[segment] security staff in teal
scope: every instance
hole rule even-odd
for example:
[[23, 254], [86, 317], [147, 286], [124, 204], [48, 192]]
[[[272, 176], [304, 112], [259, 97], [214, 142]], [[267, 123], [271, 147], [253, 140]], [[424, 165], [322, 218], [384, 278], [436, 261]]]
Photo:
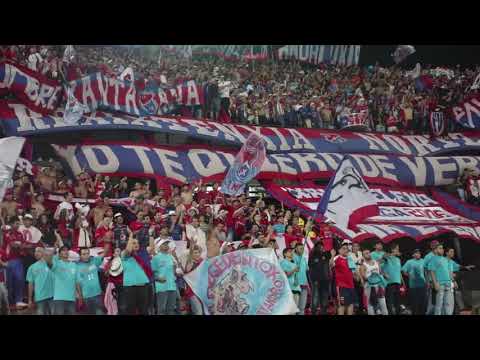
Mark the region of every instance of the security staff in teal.
[[80, 248], [80, 260], [77, 264], [77, 277], [76, 279], [80, 305], [85, 304], [87, 314], [92, 315], [100, 315], [104, 314], [103, 307], [104, 309], [102, 294], [98, 272], [100, 271], [100, 267], [103, 261], [103, 256], [90, 256], [90, 248]]

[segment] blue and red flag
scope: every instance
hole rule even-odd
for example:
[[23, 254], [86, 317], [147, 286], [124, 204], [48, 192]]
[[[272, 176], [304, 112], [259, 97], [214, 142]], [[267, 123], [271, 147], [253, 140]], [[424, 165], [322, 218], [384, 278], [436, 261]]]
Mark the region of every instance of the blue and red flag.
[[248, 138], [237, 155], [233, 164], [230, 168], [221, 186], [221, 192], [228, 195], [237, 196], [243, 193], [246, 185], [260, 172], [266, 157], [265, 141], [259, 136], [253, 133]]

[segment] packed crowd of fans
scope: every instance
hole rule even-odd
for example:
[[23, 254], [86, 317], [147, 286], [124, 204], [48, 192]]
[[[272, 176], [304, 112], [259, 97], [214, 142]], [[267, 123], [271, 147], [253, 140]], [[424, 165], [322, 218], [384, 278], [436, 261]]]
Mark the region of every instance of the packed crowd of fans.
[[[341, 128], [340, 117], [354, 113], [366, 113], [370, 130], [382, 132], [429, 133], [428, 117], [431, 111], [441, 109], [450, 118], [449, 108], [463, 99], [469, 92], [479, 69], [444, 68], [439, 71], [432, 71], [432, 67], [427, 65], [421, 72], [428, 81], [420, 85], [400, 67], [361, 66], [315, 65], [290, 60], [282, 61], [270, 59], [262, 61], [227, 60], [216, 56], [195, 56], [188, 58], [169, 52], [154, 52], [146, 53], [140, 49], [116, 46], [76, 46], [76, 56], [68, 65], [62, 61], [65, 46], [40, 46], [14, 45], [0, 47], [0, 58], [22, 64], [53, 79], [74, 80], [88, 74], [100, 71], [110, 76], [131, 79], [141, 90], [151, 82], [159, 86], [169, 87], [192, 79], [202, 86], [205, 99], [203, 106], [177, 106], [171, 114], [264, 126], [323, 128]], [[461, 130], [454, 121], [449, 121], [449, 130]]]
[[[16, 169], [13, 186], [0, 204], [1, 238], [0, 255], [0, 296], [3, 313], [21, 311], [27, 307], [38, 314], [204, 314], [202, 304], [183, 279], [183, 275], [193, 270], [206, 258], [233, 251], [266, 247], [274, 249], [286, 274], [300, 314], [448, 314], [454, 311], [455, 275], [461, 268], [454, 260], [454, 249], [444, 249], [437, 241], [423, 259], [420, 250], [414, 250], [412, 258], [401, 265], [399, 246], [394, 244], [385, 252], [380, 241], [375, 246], [375, 250], [338, 238], [328, 224], [315, 224], [296, 210], [288, 209], [269, 198], [240, 196], [236, 197], [223, 196], [216, 183], [209, 187], [202, 183], [162, 189], [150, 181], [79, 174], [75, 182], [66, 180], [59, 165], [53, 162], [33, 170], [33, 175]], [[306, 261], [304, 239], [308, 236], [314, 244]], [[73, 198], [96, 199], [87, 206], [85, 201], [78, 203]], [[278, 243], [283, 238], [286, 248], [280, 253]], [[462, 309], [463, 301], [456, 299], [457, 311]], [[407, 287], [410, 300], [402, 299]], [[408, 278], [408, 287], [403, 277]]]

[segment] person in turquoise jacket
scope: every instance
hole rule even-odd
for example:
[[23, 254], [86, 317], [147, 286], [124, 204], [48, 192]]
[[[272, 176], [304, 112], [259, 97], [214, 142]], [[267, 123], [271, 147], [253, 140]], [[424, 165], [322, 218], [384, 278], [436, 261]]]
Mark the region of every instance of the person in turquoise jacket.
[[150, 268], [138, 254], [140, 247], [138, 241], [131, 236], [130, 236], [125, 249], [121, 255], [123, 270], [123, 288], [126, 305], [126, 313], [130, 315], [140, 314], [141, 315], [147, 315], [148, 313], [149, 297], [148, 299], [150, 277], [152, 276]]
[[36, 247], [34, 255], [37, 261], [28, 268], [26, 279], [28, 283], [28, 303], [30, 309], [36, 308], [36, 315], [49, 315], [53, 314], [54, 279], [53, 274], [45, 259], [48, 256], [51, 262], [52, 252], [47, 253], [43, 247]]
[[155, 280], [155, 290], [157, 301], [157, 315], [174, 315], [175, 313], [176, 297], [177, 293], [175, 269], [175, 261], [173, 257], [169, 252], [169, 239], [164, 239], [159, 241], [159, 253], [153, 257], [152, 262], [151, 262]]
[[304, 313], [307, 301], [308, 289], [308, 276], [307, 278], [308, 265], [307, 260], [304, 254], [304, 243], [297, 243], [293, 255], [293, 259], [298, 268], [298, 273], [296, 274], [300, 288], [300, 292], [298, 305], [299, 311], [298, 315], [304, 315]]
[[75, 315], [76, 287], [76, 283], [77, 265], [73, 262], [69, 260], [69, 248], [66, 246], [62, 246], [59, 250], [59, 254], [54, 256], [53, 255], [51, 269], [54, 279], [54, 294], [53, 298], [54, 304], [54, 315]]
[[295, 301], [298, 307], [298, 299], [300, 292], [300, 286], [298, 283], [296, 274], [298, 273], [298, 268], [293, 259], [293, 250], [290, 248], [285, 248], [283, 251], [283, 258], [280, 262], [280, 266], [285, 273], [291, 290], [294, 295]]
[[77, 264], [77, 290], [79, 294], [79, 300], [80, 304], [85, 304], [87, 314], [92, 315], [103, 315], [103, 300], [99, 277], [98, 274], [101, 265], [103, 261], [103, 256], [90, 257], [90, 248], [80, 248], [80, 260]]

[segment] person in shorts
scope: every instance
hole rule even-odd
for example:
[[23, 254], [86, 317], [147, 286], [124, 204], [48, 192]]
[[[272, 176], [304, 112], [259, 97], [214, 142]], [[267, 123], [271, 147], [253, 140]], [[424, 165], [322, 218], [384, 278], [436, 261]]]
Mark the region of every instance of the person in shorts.
[[332, 257], [330, 261], [330, 265], [333, 269], [335, 274], [337, 304], [338, 308], [337, 309], [338, 315], [353, 315], [353, 305], [355, 301], [355, 290], [352, 270], [350, 269], [348, 261], [348, 245], [344, 242], [339, 249], [339, 253], [338, 256], [333, 248], [331, 251]]

